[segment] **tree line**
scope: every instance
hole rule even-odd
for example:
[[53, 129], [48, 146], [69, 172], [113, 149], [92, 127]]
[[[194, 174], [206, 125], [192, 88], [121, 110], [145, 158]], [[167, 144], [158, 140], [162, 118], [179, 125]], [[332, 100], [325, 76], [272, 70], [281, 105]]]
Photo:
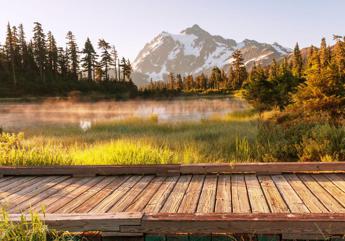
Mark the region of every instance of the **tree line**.
[[293, 113], [294, 119], [298, 116], [302, 118], [310, 118], [314, 117], [314, 119], [326, 118], [333, 121], [341, 121], [345, 116], [345, 37], [338, 36], [334, 36], [336, 43], [332, 46], [327, 45], [326, 41], [323, 37], [320, 47], [310, 46], [304, 58], [297, 44], [290, 59], [285, 59], [278, 65], [274, 60], [269, 67], [254, 66], [250, 73], [247, 81], [243, 86], [246, 99], [256, 107], [261, 110], [271, 109], [277, 106], [286, 113]]
[[278, 61], [274, 59], [270, 65], [264, 66], [254, 63], [253, 67], [248, 71], [246, 67], [240, 50], [235, 50], [231, 58], [231, 63], [227, 72], [215, 66], [208, 75], [203, 73], [195, 77], [191, 75], [183, 76], [179, 74], [169, 73], [167, 82], [160, 81], [156, 82], [152, 82], [142, 91], [148, 95], [155, 93], [174, 94], [193, 92], [200, 92], [205, 93], [212, 90], [217, 93], [232, 92], [240, 92], [257, 110], [262, 111], [272, 109], [277, 107], [281, 110], [291, 110], [302, 113], [306, 110], [327, 112], [332, 116], [336, 116], [345, 113], [345, 37], [338, 36], [334, 36], [336, 43], [332, 46], [327, 45], [325, 38], [322, 39], [319, 47], [312, 46], [306, 49], [306, 51], [303, 55], [297, 42], [292, 54]]
[[5, 43], [0, 46], [0, 96], [20, 96], [24, 94], [46, 95], [65, 94], [72, 90], [87, 91], [98, 91], [106, 93], [131, 92], [136, 92], [136, 87], [133, 83], [131, 77], [132, 69], [130, 61], [119, 57], [116, 48], [103, 39], [99, 39], [97, 46], [99, 54], [88, 37], [86, 40], [84, 46], [81, 50], [77, 45], [75, 36], [71, 31], [67, 31], [65, 48], [58, 46], [54, 36], [51, 31], [45, 33], [42, 26], [39, 22], [34, 22], [33, 35], [32, 39], [27, 40], [23, 25], [15, 26], [7, 25], [7, 30]]

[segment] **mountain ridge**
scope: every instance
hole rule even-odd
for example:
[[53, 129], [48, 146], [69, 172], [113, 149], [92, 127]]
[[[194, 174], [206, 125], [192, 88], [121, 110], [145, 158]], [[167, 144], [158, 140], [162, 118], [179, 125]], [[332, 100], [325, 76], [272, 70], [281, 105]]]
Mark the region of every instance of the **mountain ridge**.
[[202, 73], [207, 73], [215, 66], [223, 68], [226, 72], [232, 60], [231, 55], [237, 49], [241, 50], [244, 60], [245, 65], [250, 68], [255, 62], [265, 65], [269, 64], [274, 58], [278, 60], [290, 54], [292, 49], [286, 48], [277, 43], [270, 44], [257, 42], [259, 41], [246, 39], [241, 42], [237, 42], [232, 39], [227, 39], [219, 35], [212, 35], [196, 24], [191, 27], [184, 29], [178, 34], [174, 34], [164, 31], [155, 37], [141, 50], [133, 63], [133, 81], [139, 86], [149, 83], [151, 79], [154, 81], [166, 79], [169, 72], [178, 73], [184, 75], [190, 74], [195, 75]]

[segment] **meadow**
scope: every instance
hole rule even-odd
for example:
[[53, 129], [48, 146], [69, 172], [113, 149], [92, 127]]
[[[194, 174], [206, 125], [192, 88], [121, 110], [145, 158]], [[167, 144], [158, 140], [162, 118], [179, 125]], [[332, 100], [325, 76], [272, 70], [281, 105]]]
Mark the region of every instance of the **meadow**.
[[20, 133], [14, 134], [3, 133], [0, 160], [1, 165], [70, 165], [145, 164], [190, 163], [215, 162], [251, 161], [254, 152], [250, 148], [250, 143], [254, 143], [257, 132], [257, 124], [256, 116], [252, 114], [246, 117], [241, 115], [234, 114], [219, 118], [207, 119], [197, 122], [157, 123], [155, 116], [148, 118], [133, 118], [110, 122], [96, 123], [89, 129], [85, 131], [74, 125], [35, 127], [35, 126], [25, 129]]
[[34, 127], [27, 128], [18, 133], [2, 133], [0, 139], [0, 165], [26, 165], [30, 166], [47, 165], [102, 165], [131, 164], [160, 164], [183, 163], [250, 162], [262, 161], [266, 162], [279, 161], [339, 161], [345, 156], [345, 126], [336, 127], [325, 125], [300, 125], [288, 128], [268, 124], [261, 120], [255, 112], [250, 111], [232, 113], [222, 117], [215, 117], [196, 122], [158, 123], [156, 117], [146, 118], [134, 118], [116, 121], [95, 123], [91, 128], [85, 131], [74, 125]]

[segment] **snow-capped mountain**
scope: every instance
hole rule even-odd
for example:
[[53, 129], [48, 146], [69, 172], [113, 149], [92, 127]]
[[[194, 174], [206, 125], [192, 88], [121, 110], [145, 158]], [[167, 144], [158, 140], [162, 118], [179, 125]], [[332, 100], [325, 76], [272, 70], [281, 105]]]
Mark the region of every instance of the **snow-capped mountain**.
[[231, 56], [234, 50], [239, 49], [241, 50], [246, 66], [251, 67], [254, 62], [266, 65], [270, 63], [274, 57], [277, 61], [292, 52], [291, 50], [283, 47], [277, 43], [271, 44], [262, 43], [252, 40], [245, 40], [239, 43], [231, 39], [226, 39], [217, 35], [212, 35], [198, 26], [198, 24], [184, 30], [179, 34], [174, 34], [163, 32], [156, 37], [141, 50], [133, 64], [134, 73], [133, 78], [134, 82], [139, 86], [149, 82], [152, 78], [153, 81], [161, 80], [165, 80], [169, 72], [178, 73], [184, 75], [190, 74], [195, 75], [205, 72], [207, 73], [212, 67], [217, 66], [227, 71], [228, 67], [232, 60]]

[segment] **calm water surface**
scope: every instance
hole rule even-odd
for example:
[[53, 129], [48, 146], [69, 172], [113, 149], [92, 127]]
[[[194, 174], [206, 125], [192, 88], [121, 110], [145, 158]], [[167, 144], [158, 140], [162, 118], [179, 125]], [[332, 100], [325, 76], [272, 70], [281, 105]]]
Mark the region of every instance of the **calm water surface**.
[[41, 103], [0, 103], [0, 127], [5, 128], [17, 129], [34, 125], [36, 126], [48, 124], [55, 124], [59, 125], [68, 124], [76, 124], [81, 126], [81, 128], [88, 128], [91, 123], [103, 121], [110, 121], [131, 118], [149, 118], [153, 115], [157, 117], [159, 122], [197, 121], [214, 116], [222, 116], [232, 112], [242, 110], [247, 108], [247, 104], [240, 100], [225, 98], [220, 99], [200, 99], [180, 100], [182, 99], [160, 101], [144, 100], [116, 101], [111, 101], [91, 103], [80, 102], [56, 101], [48, 101]]

